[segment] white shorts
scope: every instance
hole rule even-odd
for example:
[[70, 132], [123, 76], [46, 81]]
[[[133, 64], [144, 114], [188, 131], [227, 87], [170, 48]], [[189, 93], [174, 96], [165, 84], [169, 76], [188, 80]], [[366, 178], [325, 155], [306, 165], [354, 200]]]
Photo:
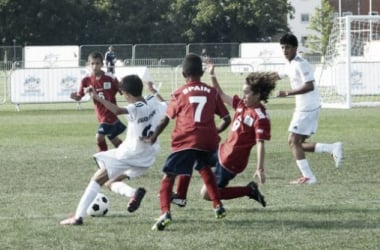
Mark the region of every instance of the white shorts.
[[319, 108], [312, 111], [294, 111], [293, 116], [289, 126], [288, 131], [295, 134], [304, 135], [308, 137], [316, 133], [318, 126], [318, 122], [319, 118], [320, 108]]
[[[106, 168], [109, 179], [122, 175], [127, 175], [130, 179], [138, 177], [144, 174], [150, 167], [146, 167], [136, 166], [136, 159], [120, 159], [116, 157], [116, 149], [110, 149], [112, 150], [104, 151], [94, 154], [94, 158], [100, 168]], [[145, 156], [145, 159], [150, 157], [149, 156]], [[154, 159], [153, 160], [154, 163]]]

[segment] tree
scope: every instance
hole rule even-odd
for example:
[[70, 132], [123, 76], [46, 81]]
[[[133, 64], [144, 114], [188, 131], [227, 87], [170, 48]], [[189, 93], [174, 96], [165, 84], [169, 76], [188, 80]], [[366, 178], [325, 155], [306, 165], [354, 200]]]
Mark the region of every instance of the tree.
[[291, 14], [295, 11], [287, 1], [279, 0], [272, 0], [269, 5], [268, 1], [256, 0], [246, 0], [242, 1], [234, 0], [195, 0], [191, 1], [181, 0], [174, 0], [169, 7], [170, 11], [167, 15], [168, 22], [178, 30], [182, 30], [180, 34], [181, 38], [191, 42], [197, 41], [200, 42], [232, 42], [230, 41], [238, 42], [259, 41], [265, 37], [269, 37], [279, 32], [282, 32], [288, 29], [286, 21], [286, 15]]
[[314, 30], [317, 34], [307, 36], [306, 47], [310, 48], [311, 52], [320, 54], [325, 55], [327, 48], [331, 31], [333, 26], [333, 14], [335, 11], [333, 7], [330, 4], [328, 0], [322, 0], [321, 8], [317, 7], [314, 15], [311, 19], [309, 29]]
[[58, 1], [42, 0], [0, 0], [0, 33], [3, 44], [11, 44], [13, 39], [16, 39], [18, 44], [40, 45], [93, 44], [127, 43], [131, 44], [142, 43], [170, 43], [211, 42], [251, 42], [260, 41], [277, 33], [288, 30], [286, 16], [295, 12], [288, 1], [280, 0], [263, 1], [259, 0], [143, 0], [136, 1], [118, 0], [62, 0]]

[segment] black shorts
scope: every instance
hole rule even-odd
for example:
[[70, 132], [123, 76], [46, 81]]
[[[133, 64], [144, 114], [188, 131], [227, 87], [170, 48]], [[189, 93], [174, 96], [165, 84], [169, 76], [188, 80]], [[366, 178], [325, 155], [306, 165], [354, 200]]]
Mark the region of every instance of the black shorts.
[[214, 172], [216, 179], [217, 185], [219, 188], [223, 188], [225, 187], [230, 183], [228, 182], [234, 178], [237, 175], [229, 171], [220, 164], [219, 161], [218, 161], [215, 166]]
[[205, 167], [209, 166], [209, 167], [213, 166], [214, 152], [197, 150], [195, 149], [186, 149], [188, 150], [178, 151], [170, 154], [164, 164], [162, 171], [167, 174], [178, 175], [192, 175], [193, 169], [199, 170]]
[[118, 121], [113, 124], [109, 124], [101, 123], [99, 126], [97, 133], [100, 134], [107, 136], [107, 138], [111, 140], [113, 139], [125, 131], [126, 127], [119, 119]]

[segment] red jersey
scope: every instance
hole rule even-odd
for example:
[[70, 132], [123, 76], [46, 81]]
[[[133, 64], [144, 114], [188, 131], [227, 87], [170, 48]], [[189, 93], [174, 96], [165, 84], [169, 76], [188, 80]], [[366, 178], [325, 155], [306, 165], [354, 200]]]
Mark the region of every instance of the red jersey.
[[257, 140], [270, 140], [270, 132], [271, 128], [270, 124], [270, 120], [265, 108], [263, 105], [254, 108], [252, 107], [246, 107], [242, 100], [236, 94], [233, 98], [233, 107], [235, 111], [234, 118], [231, 124], [227, 140], [220, 145], [218, 155], [219, 162], [227, 169], [236, 174], [242, 172], [247, 166], [250, 154], [251, 148], [255, 145]]
[[229, 113], [226, 107], [216, 89], [201, 82], [194, 82], [187, 82], [187, 83], [175, 91], [173, 93], [167, 109], [167, 115], [172, 119], [177, 119], [172, 134], [172, 139], [171, 146], [173, 152], [188, 149], [194, 149], [208, 151], [216, 151], [220, 140], [217, 130], [214, 118], [215, 114], [222, 118], [230, 114]]
[[[119, 83], [117, 79], [111, 75], [103, 73], [98, 81], [94, 75], [87, 76], [83, 78], [77, 94], [82, 97], [85, 95], [84, 88], [91, 86], [93, 86], [97, 94], [107, 100], [115, 104], [116, 104], [116, 95], [119, 91]], [[99, 123], [104, 123], [111, 124], [115, 123], [118, 119], [116, 115], [110, 111], [98, 101], [94, 100], [94, 104], [97, 117]]]

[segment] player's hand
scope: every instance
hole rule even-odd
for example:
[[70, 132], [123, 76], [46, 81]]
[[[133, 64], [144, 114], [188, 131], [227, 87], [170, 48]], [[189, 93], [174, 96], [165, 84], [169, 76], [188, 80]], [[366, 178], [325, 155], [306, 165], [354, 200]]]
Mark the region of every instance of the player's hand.
[[205, 61], [206, 63], [207, 68], [207, 72], [211, 75], [214, 75], [215, 67], [215, 66], [212, 62], [211, 58], [207, 57]]
[[265, 184], [266, 180], [266, 177], [263, 169], [257, 169], [253, 177], [256, 178], [258, 178], [258, 182], [261, 184]]
[[70, 95], [70, 98], [76, 101], [79, 101], [81, 99], [77, 94], [76, 92], [72, 92]]
[[84, 89], [85, 93], [90, 94], [88, 95], [94, 99], [99, 99], [99, 97], [95, 90], [94, 91], [94, 87], [92, 86], [90, 86]]
[[158, 91], [155, 87], [154, 83], [150, 81], [149, 81], [145, 82], [145, 83], [148, 89], [151, 93], [157, 93]]
[[288, 96], [288, 93], [285, 91], [281, 91], [283, 90], [279, 91], [278, 92], [276, 96], [279, 97], [284, 97]]
[[154, 144], [157, 140], [157, 137], [151, 136], [142, 136], [144, 137], [140, 137], [140, 141], [141, 140], [146, 143]]

